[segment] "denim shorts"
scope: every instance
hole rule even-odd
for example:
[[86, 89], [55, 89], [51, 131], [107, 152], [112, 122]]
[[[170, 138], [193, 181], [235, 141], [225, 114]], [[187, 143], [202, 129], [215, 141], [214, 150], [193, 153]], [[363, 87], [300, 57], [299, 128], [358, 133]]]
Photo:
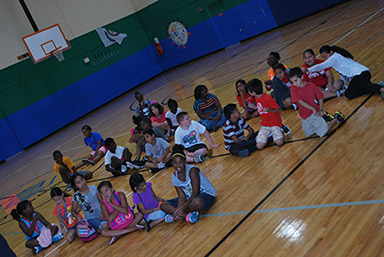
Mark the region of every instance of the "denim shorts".
[[[216, 197], [205, 193], [200, 193], [197, 197], [201, 198], [202, 199], [204, 203], [202, 211], [209, 208], [214, 204]], [[174, 199], [167, 200], [168, 203], [174, 207], [176, 207], [177, 209], [178, 203], [178, 198], [174, 198]]]
[[146, 219], [148, 222], [151, 221], [152, 221], [164, 218], [166, 214], [166, 213], [161, 210], [160, 210], [150, 213]]
[[101, 229], [101, 228], [104, 223], [109, 223], [105, 220], [100, 220], [97, 218], [93, 218], [95, 219], [87, 219], [89, 224], [94, 228], [97, 229]]

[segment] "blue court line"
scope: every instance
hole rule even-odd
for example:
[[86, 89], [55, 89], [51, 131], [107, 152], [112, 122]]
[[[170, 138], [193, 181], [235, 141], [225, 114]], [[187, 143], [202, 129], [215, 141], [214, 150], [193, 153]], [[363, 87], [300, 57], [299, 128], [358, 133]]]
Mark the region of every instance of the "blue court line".
[[[382, 200], [377, 200], [359, 201], [355, 202], [335, 203], [331, 204], [313, 205], [302, 206], [292, 207], [277, 208], [260, 210], [257, 210], [253, 213], [261, 213], [272, 212], [283, 211], [298, 210], [313, 209], [320, 208], [339, 207], [350, 206], [363, 205], [376, 204], [380, 204], [384, 203], [384, 199], [380, 199]], [[247, 211], [242, 211], [238, 212], [219, 213], [213, 214], [205, 214], [199, 216], [201, 217], [209, 217], [224, 216], [237, 215], [246, 214], [249, 212]]]

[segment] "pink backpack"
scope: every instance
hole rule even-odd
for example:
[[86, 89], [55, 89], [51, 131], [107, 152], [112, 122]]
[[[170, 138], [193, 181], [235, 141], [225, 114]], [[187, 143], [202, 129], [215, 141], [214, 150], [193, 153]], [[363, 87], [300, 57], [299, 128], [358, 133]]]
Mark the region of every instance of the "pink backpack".
[[[128, 205], [128, 212], [127, 214], [119, 213], [117, 217], [116, 217], [114, 221], [109, 223], [111, 229], [115, 230], [122, 229], [130, 225], [131, 224], [134, 217]], [[114, 209], [114, 208], [107, 203], [105, 199], [103, 199], [104, 204], [107, 206], [109, 212], [112, 213]], [[115, 203], [118, 203], [118, 205], [121, 205], [121, 202], [117, 194], [117, 192], [116, 191], [114, 195], [115, 197]]]
[[95, 229], [91, 226], [89, 224], [87, 220], [88, 219], [83, 218], [82, 222], [78, 222], [77, 225], [77, 232], [79, 237], [81, 241], [86, 242], [92, 241], [93, 240], [97, 237], [97, 233]]

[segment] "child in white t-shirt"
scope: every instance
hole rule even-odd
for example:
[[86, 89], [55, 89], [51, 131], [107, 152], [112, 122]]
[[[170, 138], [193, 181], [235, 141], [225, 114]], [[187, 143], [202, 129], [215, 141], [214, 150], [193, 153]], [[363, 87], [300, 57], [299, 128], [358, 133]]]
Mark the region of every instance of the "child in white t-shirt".
[[188, 162], [194, 162], [198, 163], [204, 161], [204, 155], [212, 155], [212, 150], [208, 151], [207, 145], [200, 139], [200, 134], [203, 134], [207, 139], [212, 149], [218, 147], [213, 141], [205, 126], [191, 119], [187, 112], [182, 112], [177, 115], [178, 124], [180, 124], [175, 133], [175, 144], [179, 144], [184, 146], [185, 150], [186, 160]]

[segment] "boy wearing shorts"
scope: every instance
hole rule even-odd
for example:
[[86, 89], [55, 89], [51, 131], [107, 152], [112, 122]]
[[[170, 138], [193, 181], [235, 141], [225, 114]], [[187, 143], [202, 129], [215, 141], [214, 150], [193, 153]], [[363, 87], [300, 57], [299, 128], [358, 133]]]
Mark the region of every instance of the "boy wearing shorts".
[[305, 134], [308, 137], [316, 133], [320, 137], [325, 136], [332, 127], [337, 123], [344, 121], [344, 116], [341, 112], [337, 111], [334, 116], [324, 111], [323, 110], [323, 99], [324, 95], [315, 84], [308, 82], [303, 81], [303, 74], [302, 70], [298, 67], [291, 69], [288, 75], [293, 85], [291, 89], [292, 102], [296, 102], [299, 106], [299, 116], [302, 121], [302, 127]]
[[284, 144], [284, 136], [281, 130], [282, 124], [282, 120], [280, 114], [281, 110], [279, 106], [276, 102], [269, 94], [263, 93], [263, 89], [262, 82], [257, 79], [253, 79], [247, 83], [248, 91], [251, 96], [255, 97], [256, 102], [256, 106], [261, 118], [261, 128], [256, 138], [256, 148], [262, 150], [267, 143], [269, 136], [272, 134], [274, 141], [276, 145], [280, 146]]
[[69, 191], [73, 188], [71, 186], [70, 179], [74, 173], [78, 173], [84, 176], [86, 180], [92, 178], [92, 172], [88, 171], [77, 171], [77, 169], [73, 162], [67, 157], [64, 157], [60, 151], [57, 150], [53, 152], [53, 158], [55, 162], [53, 169], [61, 176], [63, 182], [67, 184], [67, 189], [65, 190]]

